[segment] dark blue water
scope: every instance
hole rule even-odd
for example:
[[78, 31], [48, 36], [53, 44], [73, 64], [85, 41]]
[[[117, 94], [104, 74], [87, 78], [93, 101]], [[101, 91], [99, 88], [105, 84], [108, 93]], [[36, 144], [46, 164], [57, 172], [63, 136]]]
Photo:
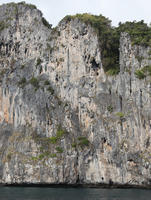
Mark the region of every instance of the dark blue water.
[[37, 187], [0, 187], [0, 200], [151, 200], [151, 190], [133, 189], [104, 189], [84, 188], [47, 188], [41, 187], [43, 188]]

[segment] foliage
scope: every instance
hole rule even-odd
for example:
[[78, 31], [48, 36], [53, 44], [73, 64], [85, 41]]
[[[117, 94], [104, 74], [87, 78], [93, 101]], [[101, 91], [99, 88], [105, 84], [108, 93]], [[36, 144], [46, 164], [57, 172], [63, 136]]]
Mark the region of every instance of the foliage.
[[144, 79], [146, 76], [142, 70], [137, 70], [136, 69], [135, 74], [138, 79]]
[[64, 62], [64, 58], [63, 57], [59, 59], [60, 62]]
[[145, 24], [143, 20], [140, 21], [136, 22], [137, 21], [122, 23], [124, 24], [120, 23], [119, 24], [119, 28], [118, 26], [117, 30], [120, 34], [122, 32], [126, 32], [130, 35], [131, 39], [133, 45], [140, 45], [144, 46], [148, 47], [146, 46], [151, 46], [151, 27], [149, 27], [146, 23]]
[[39, 57], [37, 60], [37, 62], [36, 66], [40, 65], [42, 61]]
[[39, 72], [41, 75], [42, 71], [42, 66], [41, 65], [37, 68], [39, 68]]
[[5, 77], [5, 75], [7, 71], [7, 69], [5, 68], [1, 70], [0, 71], [0, 77], [1, 79], [4, 75]]
[[73, 143], [71, 144], [72, 148], [76, 148], [77, 144], [75, 143]]
[[49, 85], [50, 84], [49, 80], [45, 80], [44, 85]]
[[38, 158], [40, 159], [38, 160], [42, 160], [45, 156], [44, 154], [40, 154]]
[[148, 55], [151, 55], [151, 50], [149, 50]]
[[24, 69], [25, 67], [25, 65], [23, 63], [21, 66], [21, 69]]
[[141, 69], [135, 71], [135, 73], [136, 77], [140, 79], [144, 79], [147, 75], [151, 76], [151, 65], [147, 65], [145, 66]]
[[123, 118], [124, 117], [124, 113], [122, 112], [117, 112], [116, 114], [118, 117]]
[[31, 86], [32, 84], [37, 90], [39, 87], [39, 82], [37, 78], [33, 77], [32, 77], [29, 82], [30, 82]]
[[79, 143], [77, 143], [81, 146], [88, 146], [89, 145], [89, 141], [86, 137], [80, 136], [82, 137], [78, 137]]
[[0, 32], [6, 28], [9, 26], [3, 21], [0, 21]]
[[53, 136], [49, 138], [49, 139], [52, 144], [56, 144], [58, 140], [62, 138], [67, 132], [65, 129], [64, 130], [60, 124], [57, 129], [56, 136]]
[[44, 25], [49, 29], [51, 29], [52, 25], [48, 23], [48, 21], [43, 17], [42, 16], [42, 21], [43, 25]]
[[47, 89], [47, 91], [48, 91], [53, 95], [54, 94], [54, 90], [50, 85]]
[[136, 60], [137, 58], [138, 62], [143, 62], [141, 61], [145, 58], [141, 56], [136, 56]]
[[35, 156], [31, 157], [31, 160], [36, 161], [38, 160], [38, 157], [33, 157]]
[[56, 147], [56, 151], [59, 153], [63, 153], [63, 149], [60, 147]]
[[[131, 36], [132, 45], [134, 45], [151, 46], [151, 27], [148, 26], [143, 20], [141, 21], [135, 22], [137, 21], [123, 23], [119, 23], [119, 26], [116, 28], [111, 26], [111, 21], [107, 18], [101, 15], [97, 16], [86, 13], [84, 14], [78, 14], [73, 16], [69, 15], [65, 17], [62, 21], [70, 22], [71, 20], [78, 19], [86, 24], [90, 24], [94, 29], [98, 36], [102, 55], [102, 61], [103, 67], [105, 71], [109, 75], [115, 75], [119, 73], [119, 43], [121, 32], [126, 32]], [[137, 59], [140, 62], [143, 58], [141, 57]]]
[[51, 156], [49, 157], [53, 158], [57, 157], [56, 153], [53, 153], [49, 155]]
[[107, 71], [111, 69], [117, 69], [116, 72], [117, 74], [119, 71], [119, 49], [118, 51], [119, 45], [119, 36], [116, 32], [111, 26], [111, 21], [107, 18], [106, 18], [102, 15], [96, 16], [98, 15], [93, 15], [86, 13], [84, 14], [78, 14], [74, 16], [69, 16], [71, 15], [66, 16], [63, 20], [67, 21], [71, 21], [71, 20], [76, 18], [83, 22], [87, 24], [89, 24], [93, 27], [99, 38], [99, 41], [102, 54], [102, 63], [105, 71]]
[[62, 103], [61, 99], [58, 99], [58, 105], [61, 105], [63, 102]]
[[67, 131], [62, 128], [61, 125], [59, 125], [57, 131], [57, 138], [61, 138], [63, 135], [67, 133]]
[[56, 157], [56, 154], [55, 153], [51, 153], [47, 151], [43, 153], [42, 153], [38, 156], [30, 158], [32, 159], [30, 160], [37, 161], [42, 160], [42, 159], [50, 157], [52, 158]]
[[31, 4], [25, 4], [31, 9], [37, 9], [37, 7], [35, 5]]
[[12, 153], [10, 151], [7, 155], [7, 160], [10, 161], [12, 156]]
[[151, 76], [151, 65], [147, 65], [145, 66], [144, 66], [142, 70], [143, 70], [144, 73], [147, 73], [145, 74]]
[[25, 86], [26, 82], [26, 78], [24, 76], [18, 83], [19, 86], [23, 88]]
[[58, 139], [59, 138], [53, 136], [49, 138], [51, 143], [54, 144], [56, 144]]
[[108, 70], [106, 73], [107, 75], [112, 76], [117, 75], [119, 72], [119, 68], [117, 67], [118, 68], [113, 68]]
[[27, 6], [31, 9], [37, 9], [37, 7], [36, 6], [32, 4], [27, 4], [24, 0], [23, 2], [19, 2], [18, 5], [23, 5]]
[[113, 112], [113, 108], [112, 105], [109, 105], [107, 108], [107, 109], [109, 112]]
[[52, 27], [52, 32], [51, 33], [53, 36], [53, 38], [58, 37], [56, 36], [60, 36], [60, 30], [59, 32], [58, 27], [54, 27], [53, 29]]

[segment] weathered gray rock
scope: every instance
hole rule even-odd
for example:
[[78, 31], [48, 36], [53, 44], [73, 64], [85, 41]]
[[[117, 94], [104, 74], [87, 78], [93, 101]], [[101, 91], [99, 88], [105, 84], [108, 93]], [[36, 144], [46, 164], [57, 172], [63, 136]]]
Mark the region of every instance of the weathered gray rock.
[[[0, 21], [4, 23], [4, 27], [0, 32], [0, 129], [0, 182], [12, 184], [15, 183], [53, 183], [57, 184], [62, 183], [69, 184], [80, 183], [91, 184], [104, 183], [108, 184], [113, 183], [124, 185], [124, 184], [150, 186], [151, 178], [151, 147], [150, 143], [151, 129], [151, 88], [150, 77], [140, 80], [135, 76], [135, 71], [140, 68], [151, 63], [149, 56], [150, 49], [138, 46], [132, 46], [129, 35], [123, 32], [120, 41], [120, 73], [116, 76], [111, 77], [106, 75], [103, 69], [101, 61], [101, 53], [97, 36], [92, 27], [83, 23], [77, 19], [71, 20], [69, 23], [63, 22], [55, 29], [49, 28], [43, 24], [43, 20], [41, 12], [31, 6], [22, 4], [8, 4], [0, 7]], [[138, 61], [138, 56], [142, 58], [141, 62]]]

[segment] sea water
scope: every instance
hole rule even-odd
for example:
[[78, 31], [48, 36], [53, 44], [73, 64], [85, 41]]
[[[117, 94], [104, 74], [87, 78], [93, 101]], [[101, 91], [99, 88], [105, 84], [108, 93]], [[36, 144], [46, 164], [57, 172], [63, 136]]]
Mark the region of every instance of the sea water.
[[38, 187], [0, 187], [0, 200], [150, 200], [151, 198], [151, 190], [135, 189], [111, 189], [91, 188], [58, 188]]

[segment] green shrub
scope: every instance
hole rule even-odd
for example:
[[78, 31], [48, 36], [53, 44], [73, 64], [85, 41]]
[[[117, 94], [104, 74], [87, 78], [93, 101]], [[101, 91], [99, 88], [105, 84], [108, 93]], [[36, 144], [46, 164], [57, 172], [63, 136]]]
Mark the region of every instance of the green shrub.
[[3, 21], [0, 21], [0, 32], [6, 28], [9, 26]]
[[53, 136], [49, 138], [50, 143], [55, 144], [56, 144], [58, 140], [62, 138], [67, 132], [66, 130], [61, 127], [61, 125], [59, 125], [57, 129], [56, 136]]
[[72, 148], [76, 148], [77, 144], [78, 143], [73, 143], [71, 144]]
[[49, 29], [51, 29], [52, 25], [48, 23], [48, 22], [43, 16], [42, 18], [42, 23]]
[[24, 76], [18, 83], [19, 86], [23, 88], [26, 84], [26, 78]]
[[31, 86], [32, 84], [37, 90], [39, 87], [39, 82], [37, 78], [33, 77], [32, 77], [29, 82], [30, 82]]
[[126, 32], [130, 35], [132, 43], [132, 45], [140, 45], [144, 46], [148, 47], [146, 46], [151, 46], [151, 27], [149, 27], [146, 23], [145, 24], [143, 20], [137, 22], [136, 21], [130, 22], [120, 23], [118, 28], [116, 29], [120, 32]]
[[58, 139], [59, 138], [53, 136], [49, 138], [49, 139], [52, 144], [56, 144]]
[[44, 159], [45, 157], [49, 157], [51, 154], [49, 152], [45, 152], [43, 153], [36, 157], [34, 157], [30, 158], [34, 161], [36, 161]]
[[31, 4], [25, 4], [31, 9], [37, 9], [37, 7], [35, 5]]
[[[31, 4], [27, 4], [27, 3], [23, 1], [24, 2], [19, 2], [18, 5], [22, 5], [27, 6], [31, 9], [37, 9], [37, 7], [35, 5]], [[16, 3], [16, 5], [17, 5], [17, 4]]]
[[1, 70], [0, 71], [0, 76], [1, 78], [6, 74], [7, 70], [8, 69], [3, 69]]
[[149, 50], [148, 55], [151, 55], [151, 50]]
[[44, 149], [44, 147], [40, 147], [40, 151], [43, 151]]
[[151, 75], [151, 65], [148, 65], [144, 66], [144, 67], [140, 69], [135, 71], [135, 73], [136, 77], [140, 79], [144, 79], [145, 77], [149, 75], [150, 77]]
[[58, 105], [61, 105], [63, 102], [62, 103], [61, 99], [58, 99]]
[[89, 145], [89, 141], [86, 137], [80, 136], [82, 137], [78, 137], [79, 143], [77, 143], [81, 146], [88, 146]]
[[49, 80], [45, 80], [44, 85], [50, 85], [50, 84]]
[[63, 153], [63, 149], [60, 147], [56, 147], [56, 151], [59, 153]]
[[144, 73], [147, 73], [145, 74], [151, 76], [151, 65], [147, 65], [143, 67], [142, 70]]
[[40, 160], [41, 160], [46, 156], [44, 154], [40, 154], [38, 158]]
[[64, 107], [68, 107], [69, 104], [66, 102], [64, 106]]
[[10, 151], [7, 155], [7, 160], [10, 161], [12, 156], [12, 153]]
[[60, 125], [57, 130], [57, 138], [61, 138], [62, 136], [66, 134], [66, 132]]
[[109, 112], [113, 112], [113, 108], [112, 105], [109, 105], [107, 108], [107, 109]]
[[54, 90], [50, 85], [47, 89], [47, 92], [48, 90], [51, 94], [52, 96], [54, 94]]
[[[46, 51], [51, 49], [51, 47], [49, 43], [47, 43], [47, 46]], [[50, 42], [50, 37], [49, 40]]]
[[117, 75], [119, 72], [119, 68], [117, 67], [118, 68], [109, 69], [106, 73], [107, 75], [112, 76]]
[[56, 153], [53, 153], [49, 155], [51, 156], [49, 157], [53, 158], [57, 157]]
[[64, 62], [64, 58], [60, 58], [59, 61], [60, 62]]
[[40, 65], [42, 61], [39, 57], [37, 60], [37, 62], [36, 66]]
[[136, 56], [136, 60], [137, 58], [138, 62], [143, 62], [141, 61], [145, 58], [141, 56]]
[[59, 32], [58, 27], [54, 27], [51, 32], [51, 33], [53, 36], [53, 38], [57, 38], [57, 36], [60, 36], [60, 30]]
[[151, 66], [149, 66], [148, 71], [148, 72], [151, 77]]
[[124, 113], [122, 112], [117, 112], [116, 114], [118, 117], [123, 118], [124, 117]]
[[137, 70], [136, 69], [135, 74], [138, 79], [144, 79], [146, 76], [143, 71], [144, 70]]
[[25, 65], [23, 63], [21, 66], [21, 69], [24, 69], [25, 67]]
[[38, 160], [38, 157], [32, 157], [31, 160], [36, 161]]

